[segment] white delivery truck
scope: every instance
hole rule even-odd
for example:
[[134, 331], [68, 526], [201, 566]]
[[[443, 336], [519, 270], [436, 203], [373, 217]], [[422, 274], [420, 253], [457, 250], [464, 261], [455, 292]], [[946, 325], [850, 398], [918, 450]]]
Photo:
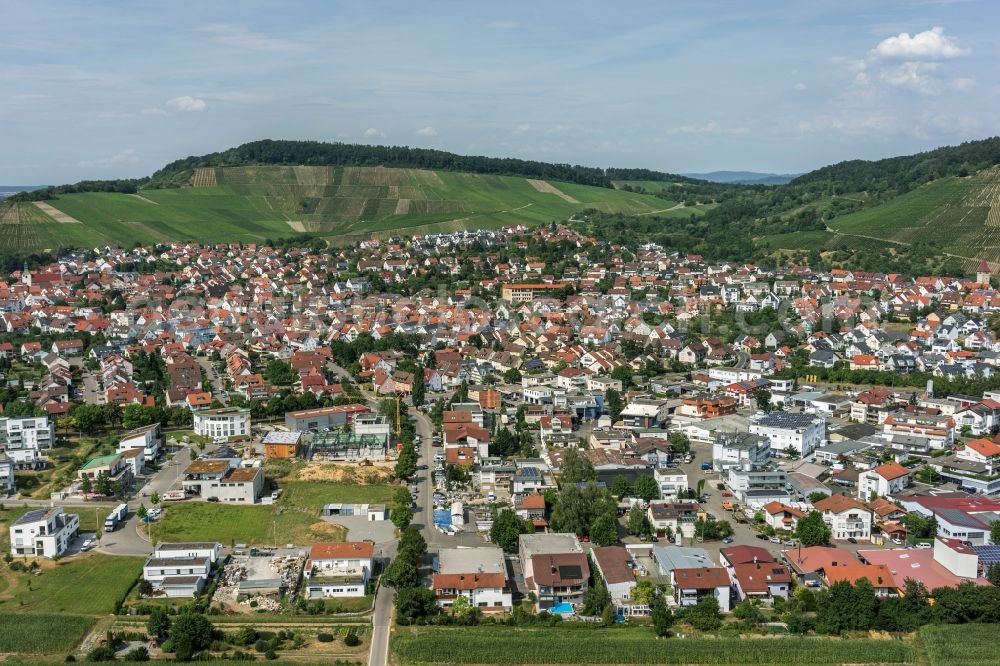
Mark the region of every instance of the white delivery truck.
[[104, 523], [104, 532], [111, 532], [115, 530], [120, 523], [124, 522], [128, 514], [128, 504], [122, 503], [113, 509], [107, 516]]

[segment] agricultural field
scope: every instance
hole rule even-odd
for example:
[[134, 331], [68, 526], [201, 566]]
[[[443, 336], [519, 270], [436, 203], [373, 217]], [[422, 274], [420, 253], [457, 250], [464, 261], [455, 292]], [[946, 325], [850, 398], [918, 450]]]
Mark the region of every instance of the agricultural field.
[[919, 639], [923, 646], [928, 662], [931, 666], [950, 666], [956, 664], [967, 666], [991, 666], [997, 663], [997, 637], [1000, 626], [993, 624], [969, 624], [965, 625], [939, 625], [923, 627], [919, 632]]
[[983, 258], [1000, 266], [1000, 169], [988, 169], [966, 178], [952, 177], [936, 180], [878, 206], [832, 219], [829, 227], [842, 233], [892, 240], [908, 244], [923, 240], [934, 242], [947, 252], [967, 257]]
[[899, 640], [837, 639], [784, 637], [764, 639], [720, 638], [696, 638], [656, 640], [648, 628], [617, 628], [599, 631], [589, 627], [554, 627], [536, 628], [484, 627], [476, 628], [400, 627], [394, 636], [391, 648], [403, 664], [445, 663], [564, 664], [797, 664], [823, 665], [869, 663], [892, 664], [916, 663], [917, 650]]
[[0, 595], [0, 613], [15, 611], [30, 613], [64, 613], [86, 615], [101, 615], [113, 612], [118, 602], [123, 599], [140, 577], [144, 558], [138, 557], [115, 557], [92, 552], [55, 562], [39, 559], [41, 575], [25, 572], [10, 572], [12, 585]]
[[296, 510], [286, 510], [279, 504], [271, 506], [237, 506], [225, 504], [192, 501], [170, 505], [159, 522], [150, 525], [157, 541], [218, 541], [226, 545], [241, 543], [257, 545], [269, 545], [291, 543], [303, 545], [319, 540], [326, 541], [342, 541], [346, 533], [345, 528], [317, 519], [318, 509], [315, 513]]
[[674, 204], [655, 197], [612, 189], [504, 176], [381, 167], [325, 167], [251, 166], [200, 169], [192, 176], [191, 187], [142, 191], [140, 195], [113, 193], [66, 194], [46, 203], [56, 212], [82, 222], [78, 224], [59, 223], [35, 204], [5, 204], [0, 210], [0, 242], [14, 250], [33, 251], [69, 246], [93, 247], [108, 244], [130, 245], [174, 241], [220, 242], [227, 241], [257, 242], [307, 233], [325, 236], [388, 234], [401, 229], [416, 233], [517, 224], [545, 223], [565, 219], [589, 207], [609, 212], [646, 213], [669, 208]]
[[43, 654], [63, 653], [72, 650], [84, 637], [94, 622], [94, 618], [77, 615], [18, 613], [0, 612], [0, 653], [20, 653]]
[[809, 230], [763, 236], [757, 239], [758, 244], [774, 250], [804, 250], [809, 251], [816, 250], [822, 252], [837, 250], [847, 250], [876, 247], [890, 248], [893, 243], [862, 238], [856, 236], [840, 235], [821, 230]]

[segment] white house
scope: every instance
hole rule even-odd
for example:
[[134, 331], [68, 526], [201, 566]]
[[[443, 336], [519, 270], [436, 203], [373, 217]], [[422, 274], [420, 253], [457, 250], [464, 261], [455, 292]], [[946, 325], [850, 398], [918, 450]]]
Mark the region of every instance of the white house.
[[52, 423], [48, 417], [0, 417], [0, 449], [5, 449], [9, 451], [23, 448], [38, 449], [50, 448], [53, 443], [53, 432]]
[[225, 502], [254, 503], [260, 498], [264, 483], [264, 472], [258, 467], [239, 467], [234, 459], [219, 458], [213, 459], [196, 460], [185, 469], [182, 485], [187, 494], [206, 500]]
[[756, 466], [765, 464], [771, 457], [771, 441], [767, 436], [743, 432], [729, 432], [719, 431], [713, 437], [712, 460], [713, 467], [717, 471], [724, 471], [732, 467], [742, 467], [746, 465]]
[[248, 436], [250, 432], [250, 410], [237, 408], [223, 408], [219, 409], [193, 412], [193, 430], [196, 435], [205, 437], [218, 438], [227, 438], [241, 436]]
[[16, 490], [15, 471], [15, 467], [13, 462], [7, 454], [0, 452], [0, 493], [7, 494], [13, 494]]
[[32, 510], [22, 516], [10, 526], [11, 554], [15, 556], [40, 556], [50, 558], [63, 555], [79, 530], [79, 515], [65, 513], [62, 507]]
[[123, 452], [139, 447], [143, 448], [143, 453], [144, 459], [152, 461], [161, 453], [163, 445], [159, 423], [136, 429], [123, 434], [119, 442], [118, 451]]
[[688, 478], [686, 473], [678, 469], [659, 466], [654, 469], [654, 479], [656, 480], [661, 498], [666, 499], [676, 497], [687, 490], [688, 486]]
[[313, 545], [305, 568], [306, 580], [305, 588], [307, 598], [358, 597], [364, 596], [373, 569], [374, 545], [370, 540], [339, 543], [322, 543]]
[[202, 591], [211, 575], [213, 567], [220, 557], [221, 544], [214, 542], [159, 543], [143, 565], [143, 578], [151, 584], [155, 590], [169, 597], [192, 597]]
[[609, 593], [614, 604], [620, 605], [631, 602], [632, 597], [632, 591], [636, 584], [636, 579], [633, 569], [631, 556], [625, 548], [620, 546], [594, 547], [591, 552], [596, 569]]
[[858, 481], [858, 498], [863, 501], [867, 501], [875, 497], [884, 497], [898, 492], [910, 485], [911, 481], [911, 474], [909, 470], [898, 463], [883, 464], [860, 473]]
[[505, 559], [501, 549], [493, 547], [476, 547], [472, 548], [444, 548], [439, 553], [439, 571], [432, 577], [432, 589], [441, 608], [449, 609], [460, 596], [468, 599], [470, 606], [484, 613], [508, 612], [512, 610], [512, 592], [507, 580]]
[[749, 427], [749, 433], [766, 436], [770, 440], [772, 452], [780, 453], [786, 450], [794, 450], [798, 456], [805, 456], [822, 445], [825, 437], [825, 422], [823, 418], [812, 414], [781, 411], [766, 413], [759, 413], [752, 417]]
[[833, 539], [842, 540], [853, 538], [860, 540], [869, 540], [871, 535], [872, 513], [863, 503], [845, 495], [831, 495], [815, 503], [813, 508], [822, 513], [824, 521], [831, 529]]
[[727, 570], [722, 567], [699, 567], [697, 568], [675, 568], [670, 575], [676, 604], [680, 606], [688, 606], [695, 605], [703, 596], [714, 596], [717, 600], [721, 612], [730, 612], [730, 594], [731, 582]]

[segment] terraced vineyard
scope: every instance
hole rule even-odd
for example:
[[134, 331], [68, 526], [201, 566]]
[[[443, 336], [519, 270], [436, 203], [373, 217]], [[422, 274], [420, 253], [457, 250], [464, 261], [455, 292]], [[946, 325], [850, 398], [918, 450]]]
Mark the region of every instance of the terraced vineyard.
[[921, 240], [934, 241], [946, 252], [964, 257], [983, 258], [995, 265], [1000, 265], [1000, 169], [994, 168], [982, 171], [968, 178], [944, 178], [932, 182], [879, 206], [834, 219], [829, 225], [834, 231], [859, 237], [871, 237], [909, 244]]
[[[56, 212], [78, 220], [83, 224], [60, 224], [34, 204], [0, 204], [0, 242], [7, 240], [4, 247], [19, 251], [35, 251], [65, 246], [98, 247], [106, 244], [127, 246], [171, 241], [224, 242], [259, 242], [306, 232], [332, 239], [390, 235], [400, 230], [419, 233], [563, 220], [588, 207], [608, 212], [655, 213], [671, 205], [655, 197], [611, 189], [548, 181], [530, 182], [524, 178], [414, 169], [372, 167], [246, 166], [238, 167], [199, 168], [190, 172], [187, 188], [143, 190], [139, 196], [116, 193], [65, 194], [46, 203]], [[683, 216], [701, 212], [686, 208]]]

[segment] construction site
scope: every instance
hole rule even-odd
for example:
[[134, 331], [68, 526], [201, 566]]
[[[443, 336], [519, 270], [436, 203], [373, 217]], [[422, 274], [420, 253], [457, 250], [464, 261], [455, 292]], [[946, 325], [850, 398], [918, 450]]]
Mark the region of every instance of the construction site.
[[252, 548], [245, 554], [234, 555], [223, 570], [213, 600], [233, 610], [244, 612], [261, 609], [271, 611], [280, 610], [283, 597], [288, 605], [295, 603], [299, 584], [302, 578], [306, 552], [301, 550], [287, 549], [277, 551]]

